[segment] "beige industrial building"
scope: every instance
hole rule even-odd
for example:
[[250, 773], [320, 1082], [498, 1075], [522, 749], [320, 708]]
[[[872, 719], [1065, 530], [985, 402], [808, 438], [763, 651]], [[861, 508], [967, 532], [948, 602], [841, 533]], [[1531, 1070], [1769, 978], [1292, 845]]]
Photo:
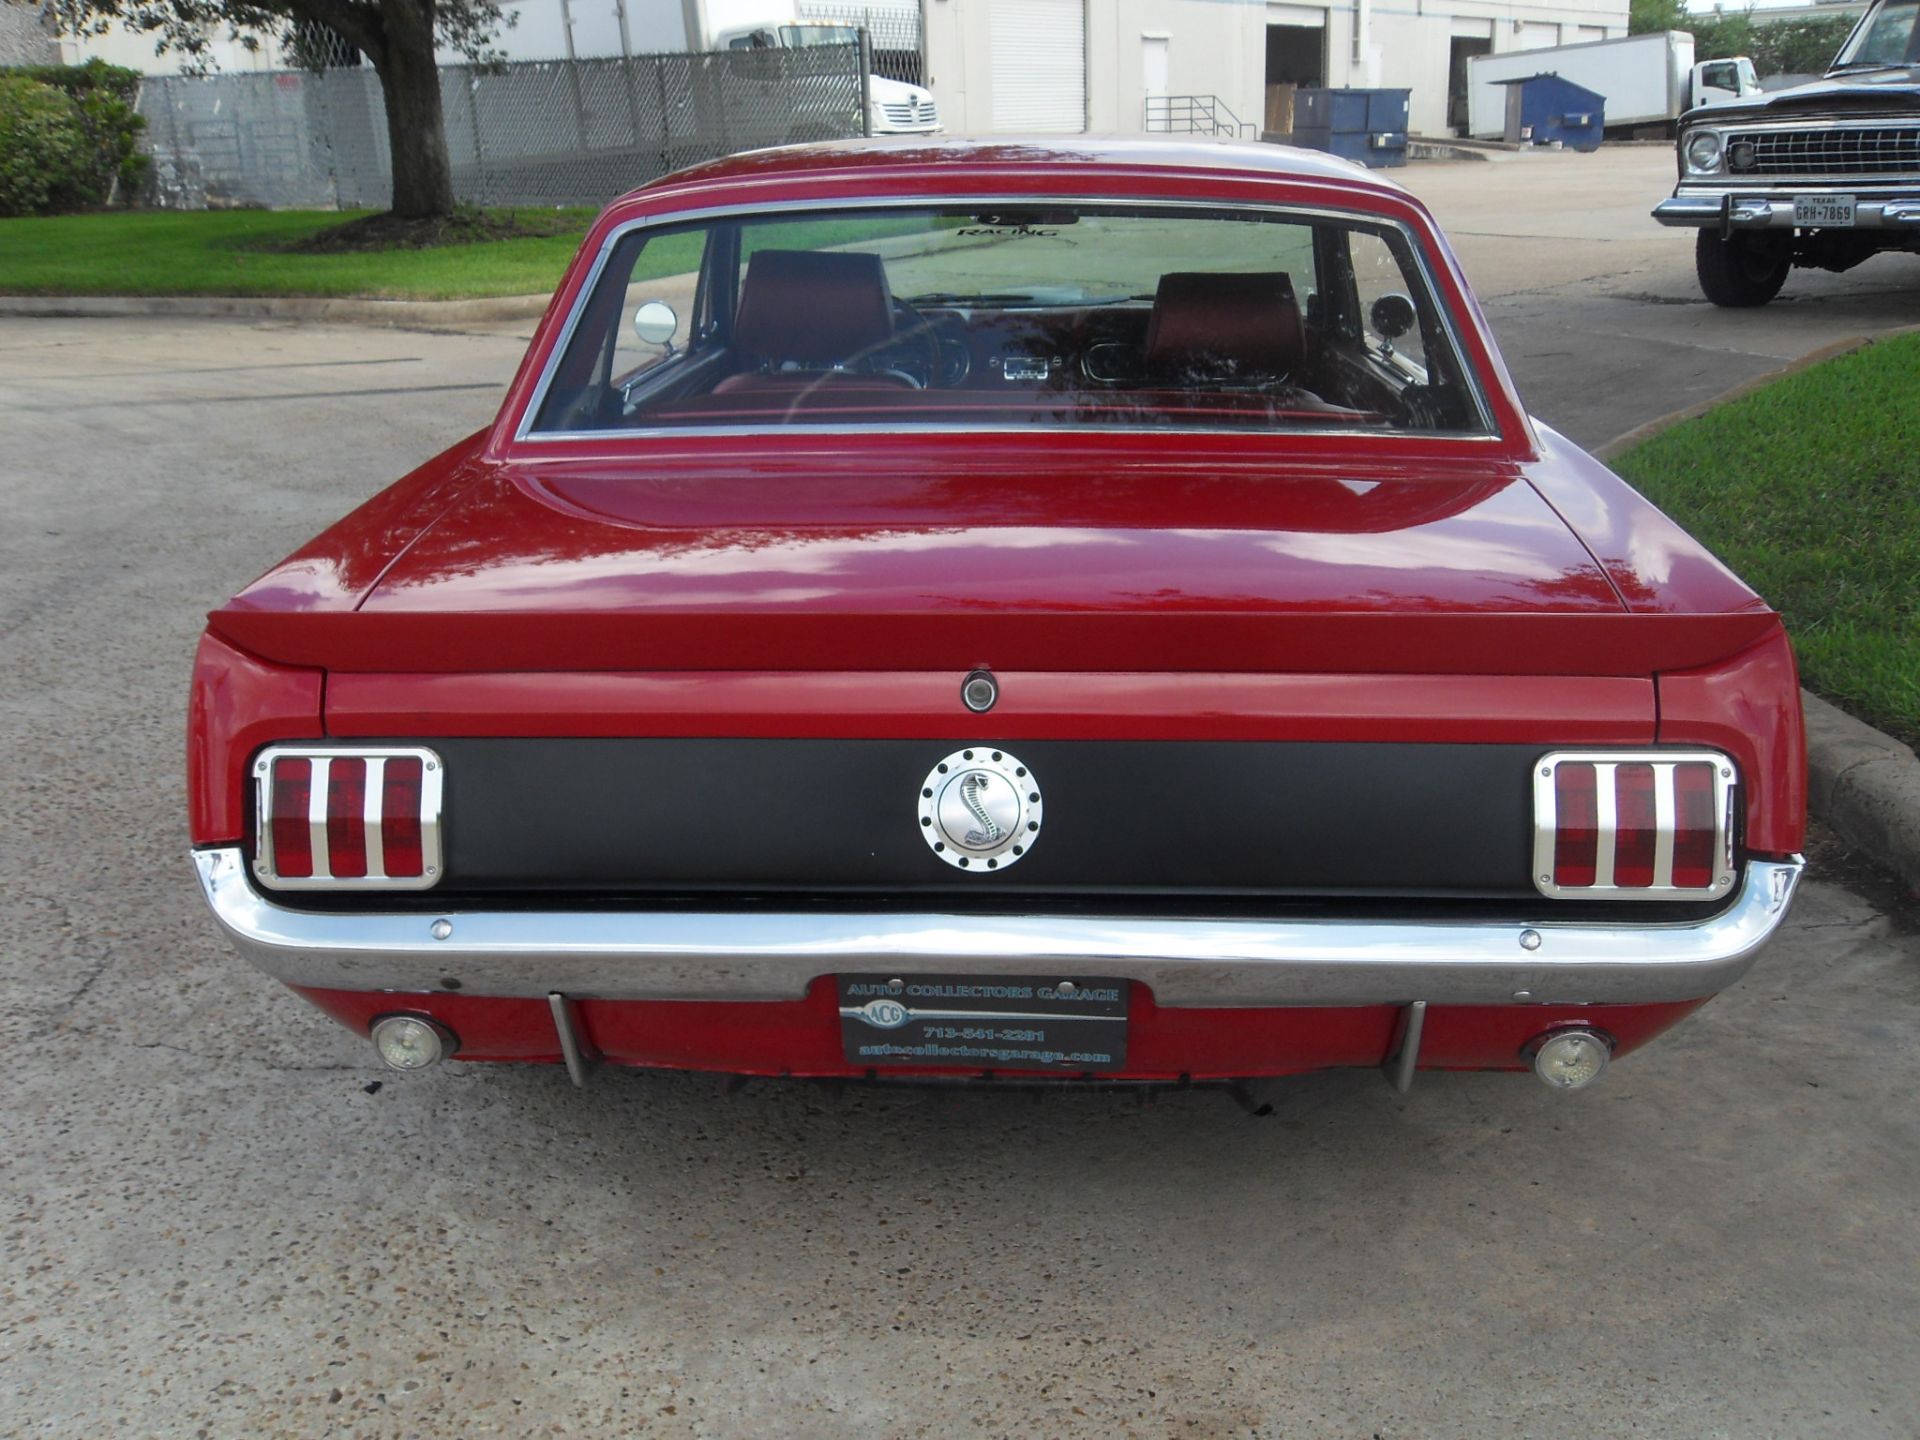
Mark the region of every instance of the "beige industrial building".
[[1287, 129], [1288, 86], [1398, 87], [1411, 91], [1411, 131], [1438, 136], [1463, 119], [1466, 61], [1470, 56], [1605, 39], [1627, 34], [1627, 0], [1355, 0], [1323, 5], [1252, 0], [923, 0], [928, 77], [948, 129], [954, 132], [1136, 133], [1149, 129], [1210, 127], [1251, 136], [1263, 130]]

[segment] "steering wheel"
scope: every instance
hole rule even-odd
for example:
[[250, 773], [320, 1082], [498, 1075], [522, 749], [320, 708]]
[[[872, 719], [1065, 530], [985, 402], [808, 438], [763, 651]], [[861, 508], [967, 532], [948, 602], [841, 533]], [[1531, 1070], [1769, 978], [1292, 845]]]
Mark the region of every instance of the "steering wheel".
[[[890, 375], [910, 382], [915, 388], [926, 389], [934, 386], [942, 373], [939, 339], [932, 325], [915, 308], [895, 298], [892, 303], [895, 314], [895, 334], [892, 340], [869, 351], [858, 363], [858, 368], [867, 373]], [[910, 344], [920, 352], [914, 355], [901, 354]]]

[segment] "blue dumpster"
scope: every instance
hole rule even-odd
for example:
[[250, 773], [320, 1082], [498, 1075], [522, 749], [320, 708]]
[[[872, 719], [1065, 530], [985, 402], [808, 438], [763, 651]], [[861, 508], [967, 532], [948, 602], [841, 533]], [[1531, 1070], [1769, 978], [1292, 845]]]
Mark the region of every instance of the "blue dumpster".
[[1336, 133], [1352, 133], [1366, 130], [1368, 126], [1369, 91], [1356, 89], [1323, 89], [1304, 88], [1296, 92], [1294, 113], [1296, 128], [1329, 131]]
[[1307, 88], [1295, 95], [1293, 144], [1320, 150], [1375, 168], [1405, 165], [1410, 91], [1406, 89], [1343, 89]]
[[1541, 73], [1533, 76], [1494, 82], [1507, 86], [1505, 138], [1511, 143], [1549, 144], [1556, 141], [1573, 150], [1595, 151], [1603, 141], [1605, 96], [1551, 73]]
[[1367, 92], [1368, 98], [1367, 129], [1374, 133], [1390, 132], [1404, 134], [1408, 129], [1410, 106], [1410, 89], [1375, 89]]

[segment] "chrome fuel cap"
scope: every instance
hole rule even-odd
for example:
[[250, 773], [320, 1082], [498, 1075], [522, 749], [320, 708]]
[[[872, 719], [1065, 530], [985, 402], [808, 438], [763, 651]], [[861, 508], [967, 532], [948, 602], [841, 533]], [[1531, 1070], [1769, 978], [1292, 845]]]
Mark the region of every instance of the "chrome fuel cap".
[[973, 871], [993, 871], [1013, 864], [1028, 851], [1041, 829], [1042, 795], [1034, 776], [1016, 756], [1000, 750], [977, 746], [951, 754], [937, 764], [923, 782], [919, 804], [919, 822], [923, 838], [936, 855], [953, 867]]

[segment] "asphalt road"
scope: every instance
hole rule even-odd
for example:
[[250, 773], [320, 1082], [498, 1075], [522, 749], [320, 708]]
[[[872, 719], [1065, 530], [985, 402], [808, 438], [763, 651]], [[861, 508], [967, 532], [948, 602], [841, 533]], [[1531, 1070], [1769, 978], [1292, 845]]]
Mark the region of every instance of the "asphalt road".
[[1703, 401], [1834, 341], [1920, 323], [1920, 255], [1881, 255], [1842, 275], [1797, 269], [1776, 301], [1760, 310], [1726, 311], [1703, 300], [1693, 273], [1693, 232], [1659, 227], [1647, 212], [1673, 188], [1672, 152], [1663, 146], [1622, 146], [1588, 155], [1542, 152], [1495, 162], [1414, 164], [1391, 174], [1428, 203], [1454, 242], [1529, 409], [1581, 444], [1595, 446], [1648, 419]]
[[[1787, 935], [1745, 982], [1579, 1097], [1554, 1096], [1521, 1076], [1425, 1075], [1404, 1099], [1370, 1074], [1334, 1074], [1265, 1086], [1261, 1116], [1216, 1091], [1131, 1096], [865, 1089], [613, 1073], [577, 1094], [558, 1070], [455, 1066], [411, 1079], [382, 1072], [359, 1042], [241, 964], [215, 937], [185, 865], [180, 719], [199, 613], [373, 489], [485, 418], [520, 352], [514, 337], [165, 321], [0, 322], [0, 965], [0, 1038], [9, 1064], [0, 1122], [0, 1435], [1310, 1436], [1913, 1436], [1920, 1407], [1920, 1051], [1920, 910], [1824, 844]], [[1529, 395], [1574, 434], [1597, 440], [1847, 330], [1914, 317], [1920, 262], [1882, 261], [1753, 317], [1624, 298], [1684, 292], [1684, 236], [1544, 242], [1557, 217], [1518, 214], [1520, 163], [1408, 173], [1444, 210], [1478, 192], [1502, 223], [1461, 241]], [[1574, 168], [1535, 171], [1586, 197], [1600, 218], [1628, 213]]]

